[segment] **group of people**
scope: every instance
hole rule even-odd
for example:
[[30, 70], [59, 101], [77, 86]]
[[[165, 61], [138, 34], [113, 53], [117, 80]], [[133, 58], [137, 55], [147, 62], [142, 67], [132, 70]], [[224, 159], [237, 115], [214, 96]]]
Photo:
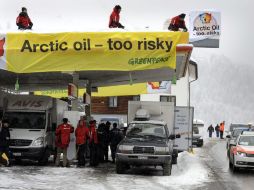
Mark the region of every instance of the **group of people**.
[[224, 130], [225, 126], [225, 121], [221, 122], [221, 123], [216, 125], [215, 128], [212, 126], [212, 124], [209, 126], [207, 130], [209, 134], [209, 138], [212, 138], [212, 135], [215, 130], [216, 134], [216, 137], [222, 139], [223, 139]]
[[[23, 30], [32, 29], [33, 25], [33, 24], [29, 16], [28, 15], [27, 8], [23, 7], [22, 8], [21, 12], [19, 15], [16, 20], [16, 23], [18, 27], [18, 29]], [[173, 31], [179, 31], [180, 29], [185, 32], [189, 31], [188, 30], [184, 21], [186, 14], [183, 13], [179, 15], [172, 18], [168, 27], [168, 30]], [[120, 15], [121, 9], [122, 9], [120, 5], [116, 5], [113, 9], [112, 13], [110, 15], [108, 28], [120, 28], [124, 29], [125, 27], [120, 22]]]
[[[117, 123], [113, 123], [113, 127], [110, 131], [111, 123], [109, 122], [99, 124], [98, 128], [97, 130], [96, 124], [96, 120], [92, 120], [88, 122], [82, 117], [79, 121], [75, 130], [73, 126], [69, 123], [67, 118], [63, 118], [63, 123], [56, 128], [55, 135], [56, 154], [55, 159], [55, 165], [60, 167], [60, 157], [63, 152], [63, 166], [66, 167], [68, 166], [67, 151], [70, 143], [71, 137], [71, 133], [75, 133], [76, 141], [76, 152], [78, 163], [78, 167], [84, 167], [86, 163], [86, 158], [89, 157], [90, 161], [90, 166], [97, 166], [100, 162], [109, 162], [108, 155], [109, 147], [110, 145], [111, 152], [112, 162], [115, 163], [115, 158], [117, 146], [124, 137], [123, 133], [117, 127]], [[8, 120], [4, 119], [5, 120], [0, 121], [0, 165], [10, 166], [11, 154], [9, 149], [10, 143], [10, 138], [9, 125]]]
[[[112, 160], [113, 164], [115, 162], [115, 158], [116, 150], [117, 146], [123, 138], [123, 133], [117, 128], [117, 124], [113, 122], [113, 129], [110, 130], [111, 123], [109, 122], [99, 124], [98, 129], [96, 129], [96, 120], [91, 120], [88, 125], [86, 121], [83, 117], [78, 123], [77, 127], [75, 131], [76, 142], [77, 158], [79, 167], [84, 167], [86, 163], [86, 156], [89, 151], [90, 162], [90, 166], [97, 166], [99, 163], [108, 161], [108, 148], [110, 145]], [[56, 167], [60, 165], [60, 156], [63, 152], [63, 166], [66, 167], [68, 163], [67, 158], [67, 151], [70, 141], [70, 134], [74, 132], [74, 128], [68, 123], [68, 119], [64, 118], [62, 124], [58, 126], [55, 133], [56, 135], [56, 142], [55, 142], [57, 149], [57, 154], [55, 163]]]

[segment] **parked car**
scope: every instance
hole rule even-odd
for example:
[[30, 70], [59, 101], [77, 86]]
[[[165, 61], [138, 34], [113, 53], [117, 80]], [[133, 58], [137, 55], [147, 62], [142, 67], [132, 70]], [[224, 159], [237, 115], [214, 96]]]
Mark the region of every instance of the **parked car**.
[[193, 132], [192, 145], [194, 145], [198, 147], [202, 147], [203, 145], [203, 138], [200, 134], [199, 131], [199, 127], [197, 125], [193, 125]]
[[202, 147], [203, 145], [203, 137], [200, 135], [193, 134], [192, 145], [196, 145], [198, 147]]
[[231, 144], [234, 146], [231, 146], [229, 160], [229, 165], [230, 169], [234, 172], [236, 172], [241, 168], [254, 168], [254, 132], [252, 131], [243, 131], [237, 138], [234, 144]]
[[229, 131], [229, 132], [233, 133], [231, 132], [235, 129], [242, 128], [240, 129], [245, 128], [249, 128], [249, 125], [247, 124], [230, 124]]
[[227, 151], [227, 155], [229, 158], [230, 150], [232, 145], [235, 144], [235, 141], [237, 138], [242, 132], [243, 131], [247, 131], [250, 129], [245, 127], [243, 128], [235, 128], [231, 133], [231, 134], [226, 136], [227, 140], [226, 147]]

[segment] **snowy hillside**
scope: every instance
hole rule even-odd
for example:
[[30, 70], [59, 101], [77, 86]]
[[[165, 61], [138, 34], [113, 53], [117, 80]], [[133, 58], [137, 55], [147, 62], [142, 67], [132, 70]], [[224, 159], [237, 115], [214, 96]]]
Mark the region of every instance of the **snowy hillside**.
[[[205, 121], [206, 125], [213, 124], [213, 125], [224, 120], [226, 121], [226, 126], [230, 125], [230, 123], [247, 123], [251, 122], [254, 123], [254, 102], [253, 104], [254, 96], [254, 66], [241, 63], [234, 64], [234, 62], [228, 58], [222, 55], [218, 55], [214, 54], [209, 57], [202, 56], [196, 57], [199, 67], [199, 80], [192, 84], [192, 104], [195, 108], [195, 118], [201, 118]], [[205, 51], [199, 50], [199, 53], [204, 53], [205, 56]]]

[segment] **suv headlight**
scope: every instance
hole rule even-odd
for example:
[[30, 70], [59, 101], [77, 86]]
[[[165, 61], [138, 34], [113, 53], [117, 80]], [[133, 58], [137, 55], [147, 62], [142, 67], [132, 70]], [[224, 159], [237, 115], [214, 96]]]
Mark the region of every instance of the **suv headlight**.
[[125, 145], [119, 145], [117, 151], [119, 153], [124, 153], [129, 154], [127, 153], [132, 153], [133, 149], [133, 146]]
[[237, 155], [241, 156], [242, 157], [246, 157], [246, 153], [239, 151], [237, 151]]
[[44, 140], [44, 138], [42, 137], [40, 137], [35, 140], [33, 142], [32, 146], [40, 146], [38, 147], [43, 146]]
[[169, 151], [168, 147], [157, 147], [155, 148], [156, 154], [164, 154], [162, 155], [167, 154], [169, 153]]

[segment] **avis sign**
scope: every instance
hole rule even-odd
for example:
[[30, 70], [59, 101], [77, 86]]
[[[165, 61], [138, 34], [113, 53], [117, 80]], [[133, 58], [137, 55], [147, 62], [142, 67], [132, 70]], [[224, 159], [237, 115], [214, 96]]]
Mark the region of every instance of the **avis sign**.
[[11, 107], [26, 108], [26, 109], [31, 108], [38, 108], [42, 106], [43, 102], [43, 101], [26, 100], [25, 100], [18, 100], [14, 102], [11, 106]]
[[194, 11], [190, 13], [190, 25], [189, 30], [190, 34], [190, 38], [215, 37], [219, 37], [221, 32], [221, 16], [220, 12], [210, 11]]

